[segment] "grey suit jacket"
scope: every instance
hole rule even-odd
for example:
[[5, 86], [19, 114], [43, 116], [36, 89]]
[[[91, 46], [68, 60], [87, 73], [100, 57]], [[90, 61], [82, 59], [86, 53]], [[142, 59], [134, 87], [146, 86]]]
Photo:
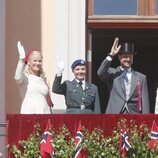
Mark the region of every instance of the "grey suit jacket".
[[[62, 76], [60, 77], [56, 76], [54, 81], [53, 84], [52, 91], [57, 94], [60, 94], [65, 96], [65, 101], [67, 108], [67, 113], [80, 113], [78, 114], [84, 113], [82, 114], [89, 113], [101, 113], [100, 107], [100, 103], [98, 91], [98, 88], [93, 84], [86, 82], [85, 90], [83, 90], [76, 80], [70, 81], [67, 80], [65, 81], [61, 84]], [[85, 109], [82, 109], [78, 108], [80, 105], [84, 105], [88, 108]]]
[[125, 84], [123, 76], [122, 71], [120, 68], [120, 67], [115, 68], [111, 68], [110, 65], [111, 65], [111, 61], [107, 60], [107, 58], [105, 58], [98, 70], [97, 73], [100, 79], [101, 79], [107, 83], [109, 87], [110, 93], [110, 95], [106, 111], [106, 113], [110, 113], [119, 114], [123, 106], [127, 103], [127, 106], [129, 110], [129, 113], [133, 114], [140, 113], [140, 112], [137, 105], [138, 101], [138, 94], [137, 96], [138, 89], [138, 82], [142, 83], [141, 84], [141, 88], [142, 108], [142, 113], [149, 113], [149, 102], [148, 93], [147, 80], [145, 75], [132, 69], [131, 83], [130, 96], [128, 100], [126, 102], [125, 85]]

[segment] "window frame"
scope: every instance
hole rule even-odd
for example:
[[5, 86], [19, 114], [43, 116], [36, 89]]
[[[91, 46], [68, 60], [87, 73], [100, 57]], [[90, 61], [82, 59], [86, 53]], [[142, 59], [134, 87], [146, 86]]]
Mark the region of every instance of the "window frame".
[[87, 0], [87, 20], [88, 28], [103, 28], [107, 27], [114, 28], [132, 28], [139, 28], [146, 27], [146, 28], [150, 26], [152, 28], [157, 28], [158, 26], [158, 16], [156, 13], [156, 0], [138, 0], [138, 15], [94, 15], [94, 0]]

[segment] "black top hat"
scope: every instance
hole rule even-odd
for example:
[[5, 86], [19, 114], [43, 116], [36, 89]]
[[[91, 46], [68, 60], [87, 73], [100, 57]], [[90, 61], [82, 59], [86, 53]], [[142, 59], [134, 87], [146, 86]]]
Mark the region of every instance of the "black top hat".
[[121, 46], [119, 53], [120, 54], [136, 54], [136, 52], [134, 50], [134, 44], [132, 43], [122, 43]]

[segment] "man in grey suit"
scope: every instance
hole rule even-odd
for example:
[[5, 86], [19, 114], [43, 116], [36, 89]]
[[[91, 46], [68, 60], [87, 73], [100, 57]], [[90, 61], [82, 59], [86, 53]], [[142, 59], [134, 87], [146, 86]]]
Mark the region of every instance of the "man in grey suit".
[[62, 83], [61, 82], [62, 78], [62, 74], [64, 67], [60, 65], [64, 65], [60, 63], [62, 63], [63, 62], [58, 62], [57, 65], [61, 70], [60, 70], [55, 77], [54, 83], [53, 84], [52, 91], [57, 94], [64, 95], [65, 97], [65, 102], [67, 107], [66, 112], [68, 114], [90, 114], [97, 113], [97, 114], [101, 113], [100, 106], [100, 102], [99, 97], [98, 90], [97, 86], [91, 83], [89, 83], [85, 81], [86, 69], [86, 64], [84, 60], [80, 59], [78, 59], [73, 62], [71, 66], [75, 78], [71, 81], [67, 80]]
[[[106, 82], [109, 85], [110, 89], [110, 95], [106, 111], [106, 113], [121, 114], [132, 114], [149, 113], [149, 102], [148, 93], [147, 80], [145, 75], [137, 71], [136, 71], [131, 67], [133, 63], [133, 58], [136, 53], [134, 50], [134, 44], [132, 43], [124, 43], [121, 45], [119, 45], [119, 39], [115, 38], [111, 51], [104, 60], [99, 68], [97, 72], [99, 78]], [[118, 55], [118, 58], [120, 62], [120, 66], [116, 68], [114, 68], [110, 67], [113, 59], [115, 55]]]

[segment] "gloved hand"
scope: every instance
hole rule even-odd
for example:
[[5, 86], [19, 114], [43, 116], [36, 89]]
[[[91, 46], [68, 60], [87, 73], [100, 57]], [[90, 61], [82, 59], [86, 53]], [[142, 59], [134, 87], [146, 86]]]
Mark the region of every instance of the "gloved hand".
[[22, 46], [20, 41], [17, 42], [17, 47], [19, 54], [19, 59], [23, 60], [25, 57], [25, 51], [23, 46]]
[[59, 56], [56, 57], [57, 67], [57, 75], [60, 76], [61, 76], [64, 70], [64, 63], [61, 57]]

